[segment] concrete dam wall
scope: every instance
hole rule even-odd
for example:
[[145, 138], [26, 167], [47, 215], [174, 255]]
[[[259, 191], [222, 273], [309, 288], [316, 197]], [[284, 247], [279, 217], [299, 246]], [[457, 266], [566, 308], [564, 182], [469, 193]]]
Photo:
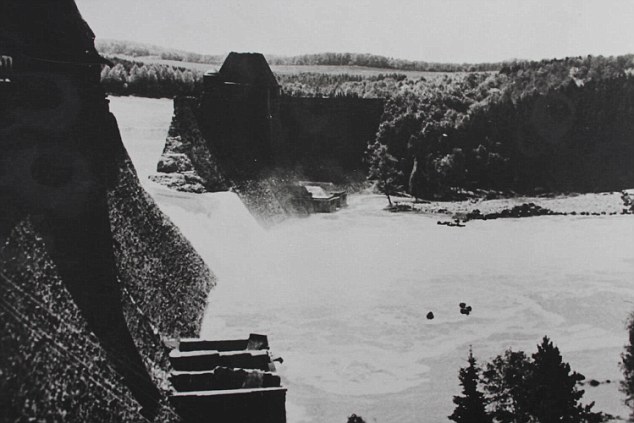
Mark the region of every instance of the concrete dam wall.
[[2, 299], [0, 303], [0, 380], [0, 421], [145, 421], [165, 422], [178, 420], [167, 400], [168, 390], [166, 377], [169, 367], [163, 341], [167, 337], [197, 335], [214, 276], [178, 229], [162, 214], [141, 186], [123, 144], [99, 78], [102, 60], [94, 48], [94, 35], [82, 18], [73, 0], [61, 0], [49, 3], [33, 0], [8, 0], [0, 5], [0, 55], [11, 58], [12, 67], [0, 69], [0, 138], [3, 150], [0, 162], [0, 276]]
[[225, 190], [229, 179], [238, 185], [247, 180], [260, 180], [272, 175], [291, 174], [301, 179], [323, 180], [339, 183], [362, 179], [364, 175], [363, 155], [369, 142], [375, 137], [384, 108], [384, 100], [349, 97], [321, 98], [306, 98], [281, 95], [279, 84], [262, 55], [255, 53], [242, 54], [231, 53], [218, 73], [206, 74], [201, 98], [177, 98], [174, 102], [175, 111], [164, 153], [158, 167], [159, 174], [154, 180], [177, 189], [195, 192]]
[[344, 180], [347, 174], [352, 173], [362, 174], [364, 169], [363, 156], [368, 144], [375, 136], [383, 112], [384, 100], [380, 99], [343, 98], [301, 98], [284, 96], [279, 99], [279, 114], [281, 134], [273, 143], [275, 162], [287, 167], [300, 165], [307, 176], [319, 180], [334, 180], [338, 182]]

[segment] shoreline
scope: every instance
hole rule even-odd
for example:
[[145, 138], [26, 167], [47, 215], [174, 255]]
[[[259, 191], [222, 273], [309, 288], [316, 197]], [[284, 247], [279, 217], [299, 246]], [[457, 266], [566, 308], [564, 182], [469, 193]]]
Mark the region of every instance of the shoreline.
[[520, 196], [505, 198], [488, 199], [484, 198], [455, 201], [417, 201], [412, 198], [404, 197], [393, 197], [394, 206], [385, 208], [392, 212], [405, 212], [425, 214], [451, 218], [463, 221], [476, 220], [489, 220], [497, 218], [509, 218], [528, 217], [544, 215], [600, 216], [634, 214], [634, 206], [632, 201], [634, 197], [634, 190], [630, 189], [619, 192], [612, 192], [558, 195], [545, 197]]

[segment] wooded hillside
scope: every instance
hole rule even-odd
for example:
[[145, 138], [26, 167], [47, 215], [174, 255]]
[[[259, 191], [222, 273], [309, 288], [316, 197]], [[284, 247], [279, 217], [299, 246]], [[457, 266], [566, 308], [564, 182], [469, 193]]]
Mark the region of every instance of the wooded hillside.
[[400, 81], [397, 93], [388, 101], [373, 149], [386, 145], [390, 154], [397, 159], [397, 166], [404, 176], [400, 182], [411, 194], [422, 197], [447, 197], [457, 190], [481, 188], [508, 191], [531, 192], [616, 190], [634, 184], [633, 162], [634, 154], [634, 80], [632, 76], [633, 59], [631, 55], [612, 58], [590, 57], [536, 62], [515, 63], [494, 74], [475, 73], [432, 81]]

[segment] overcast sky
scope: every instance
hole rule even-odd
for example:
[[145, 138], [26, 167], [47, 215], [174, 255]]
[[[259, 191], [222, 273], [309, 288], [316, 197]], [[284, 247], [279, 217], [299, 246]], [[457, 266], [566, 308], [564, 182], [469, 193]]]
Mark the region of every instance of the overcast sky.
[[371, 53], [406, 59], [449, 62], [474, 62], [497, 61], [515, 58], [535, 59], [593, 54], [613, 55], [634, 53], [634, 0], [520, 0], [221, 0], [76, 0], [82, 14], [99, 38], [130, 40], [201, 53], [219, 54], [231, 51], [251, 51], [287, 55], [324, 52], [348, 52]]

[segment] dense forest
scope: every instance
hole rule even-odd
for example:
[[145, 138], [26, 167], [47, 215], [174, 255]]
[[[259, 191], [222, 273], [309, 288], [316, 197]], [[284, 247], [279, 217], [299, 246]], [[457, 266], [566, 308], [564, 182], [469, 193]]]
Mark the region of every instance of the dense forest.
[[202, 72], [195, 70], [161, 64], [131, 61], [118, 58], [108, 57], [113, 66], [104, 66], [101, 72], [101, 81], [107, 93], [115, 95], [131, 95], [155, 98], [160, 98], [164, 97], [171, 98], [177, 95], [197, 95], [202, 89]]
[[298, 97], [341, 97], [368, 98], [388, 98], [396, 94], [404, 81], [408, 79], [406, 75], [397, 73], [389, 73], [372, 76], [366, 76], [347, 74], [327, 74], [312, 72], [305, 72], [296, 74], [277, 74], [276, 76], [281, 86], [283, 95]]
[[[402, 176], [391, 189], [401, 188], [420, 198], [448, 198], [463, 190], [486, 189], [521, 193], [615, 190], [634, 184], [634, 78], [632, 74], [633, 56], [610, 58], [590, 56], [537, 62], [514, 63], [501, 69], [498, 73], [474, 73], [435, 80], [399, 81], [397, 93], [388, 100], [376, 139], [370, 142], [369, 163], [391, 163]], [[385, 147], [394, 160], [385, 160]]]

